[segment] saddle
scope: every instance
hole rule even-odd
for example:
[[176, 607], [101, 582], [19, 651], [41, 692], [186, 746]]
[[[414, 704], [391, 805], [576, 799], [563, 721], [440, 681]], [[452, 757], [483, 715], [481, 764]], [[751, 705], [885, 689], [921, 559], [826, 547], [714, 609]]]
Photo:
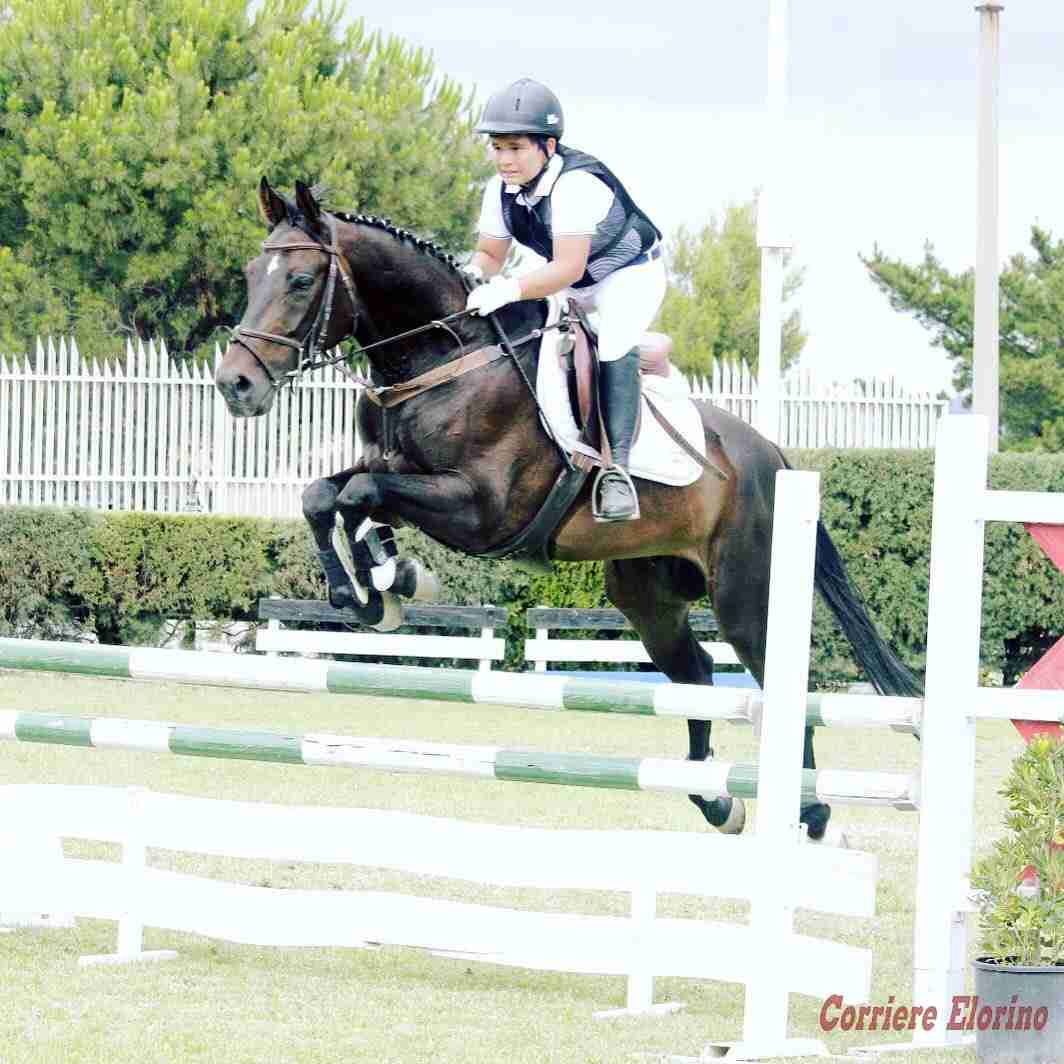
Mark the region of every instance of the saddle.
[[[566, 380], [570, 407], [584, 443], [603, 454], [606, 464], [610, 463], [609, 443], [603, 428], [598, 399], [598, 367], [597, 335], [579, 307], [571, 306], [566, 330], [558, 354]], [[668, 378], [671, 370], [670, 356], [673, 346], [671, 338], [664, 333], [647, 331], [638, 346], [640, 374]], [[635, 434], [637, 439], [641, 427], [642, 407], [640, 403]], [[574, 460], [579, 461], [582, 456], [574, 454]]]

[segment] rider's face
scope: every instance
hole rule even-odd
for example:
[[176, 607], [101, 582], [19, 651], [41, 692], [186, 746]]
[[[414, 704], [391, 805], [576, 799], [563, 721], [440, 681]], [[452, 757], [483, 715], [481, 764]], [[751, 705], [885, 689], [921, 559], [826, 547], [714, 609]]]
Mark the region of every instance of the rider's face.
[[[526, 184], [537, 176], [550, 156], [538, 144], [526, 135], [498, 135], [491, 137], [491, 151], [497, 170], [506, 183], [521, 185]], [[550, 138], [547, 143], [550, 154], [553, 154], [554, 138]]]

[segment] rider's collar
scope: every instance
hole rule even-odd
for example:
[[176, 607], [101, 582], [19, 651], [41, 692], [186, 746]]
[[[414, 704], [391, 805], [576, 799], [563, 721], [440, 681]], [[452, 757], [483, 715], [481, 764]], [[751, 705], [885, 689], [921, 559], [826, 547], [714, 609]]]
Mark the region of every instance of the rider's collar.
[[556, 181], [560, 175], [564, 162], [563, 157], [556, 152], [545, 166], [536, 183], [534, 190], [530, 193], [523, 190], [521, 185], [515, 184], [506, 184], [505, 192], [509, 194], [521, 193], [518, 197], [519, 202], [529, 206], [535, 205], [541, 198], [550, 194]]

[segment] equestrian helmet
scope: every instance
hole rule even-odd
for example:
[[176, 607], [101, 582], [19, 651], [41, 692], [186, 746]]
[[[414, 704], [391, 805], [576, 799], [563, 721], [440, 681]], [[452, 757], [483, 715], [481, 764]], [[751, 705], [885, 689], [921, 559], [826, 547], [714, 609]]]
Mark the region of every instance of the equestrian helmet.
[[547, 86], [528, 78], [523, 78], [492, 95], [487, 102], [481, 119], [476, 129], [477, 133], [501, 135], [508, 134], [540, 134], [561, 140], [564, 130], [564, 117], [559, 99]]

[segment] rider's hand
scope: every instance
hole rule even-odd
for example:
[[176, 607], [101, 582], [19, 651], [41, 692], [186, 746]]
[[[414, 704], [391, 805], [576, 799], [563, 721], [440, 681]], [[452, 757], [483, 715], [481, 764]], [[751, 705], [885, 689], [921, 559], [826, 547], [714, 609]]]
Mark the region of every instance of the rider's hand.
[[470, 263], [459, 267], [459, 271], [468, 279], [470, 288], [478, 286], [485, 281], [485, 275], [483, 270], [480, 266]]
[[522, 296], [518, 278], [509, 278], [498, 275], [485, 284], [474, 289], [468, 296], [466, 307], [482, 316], [491, 314], [507, 304], [520, 300]]

